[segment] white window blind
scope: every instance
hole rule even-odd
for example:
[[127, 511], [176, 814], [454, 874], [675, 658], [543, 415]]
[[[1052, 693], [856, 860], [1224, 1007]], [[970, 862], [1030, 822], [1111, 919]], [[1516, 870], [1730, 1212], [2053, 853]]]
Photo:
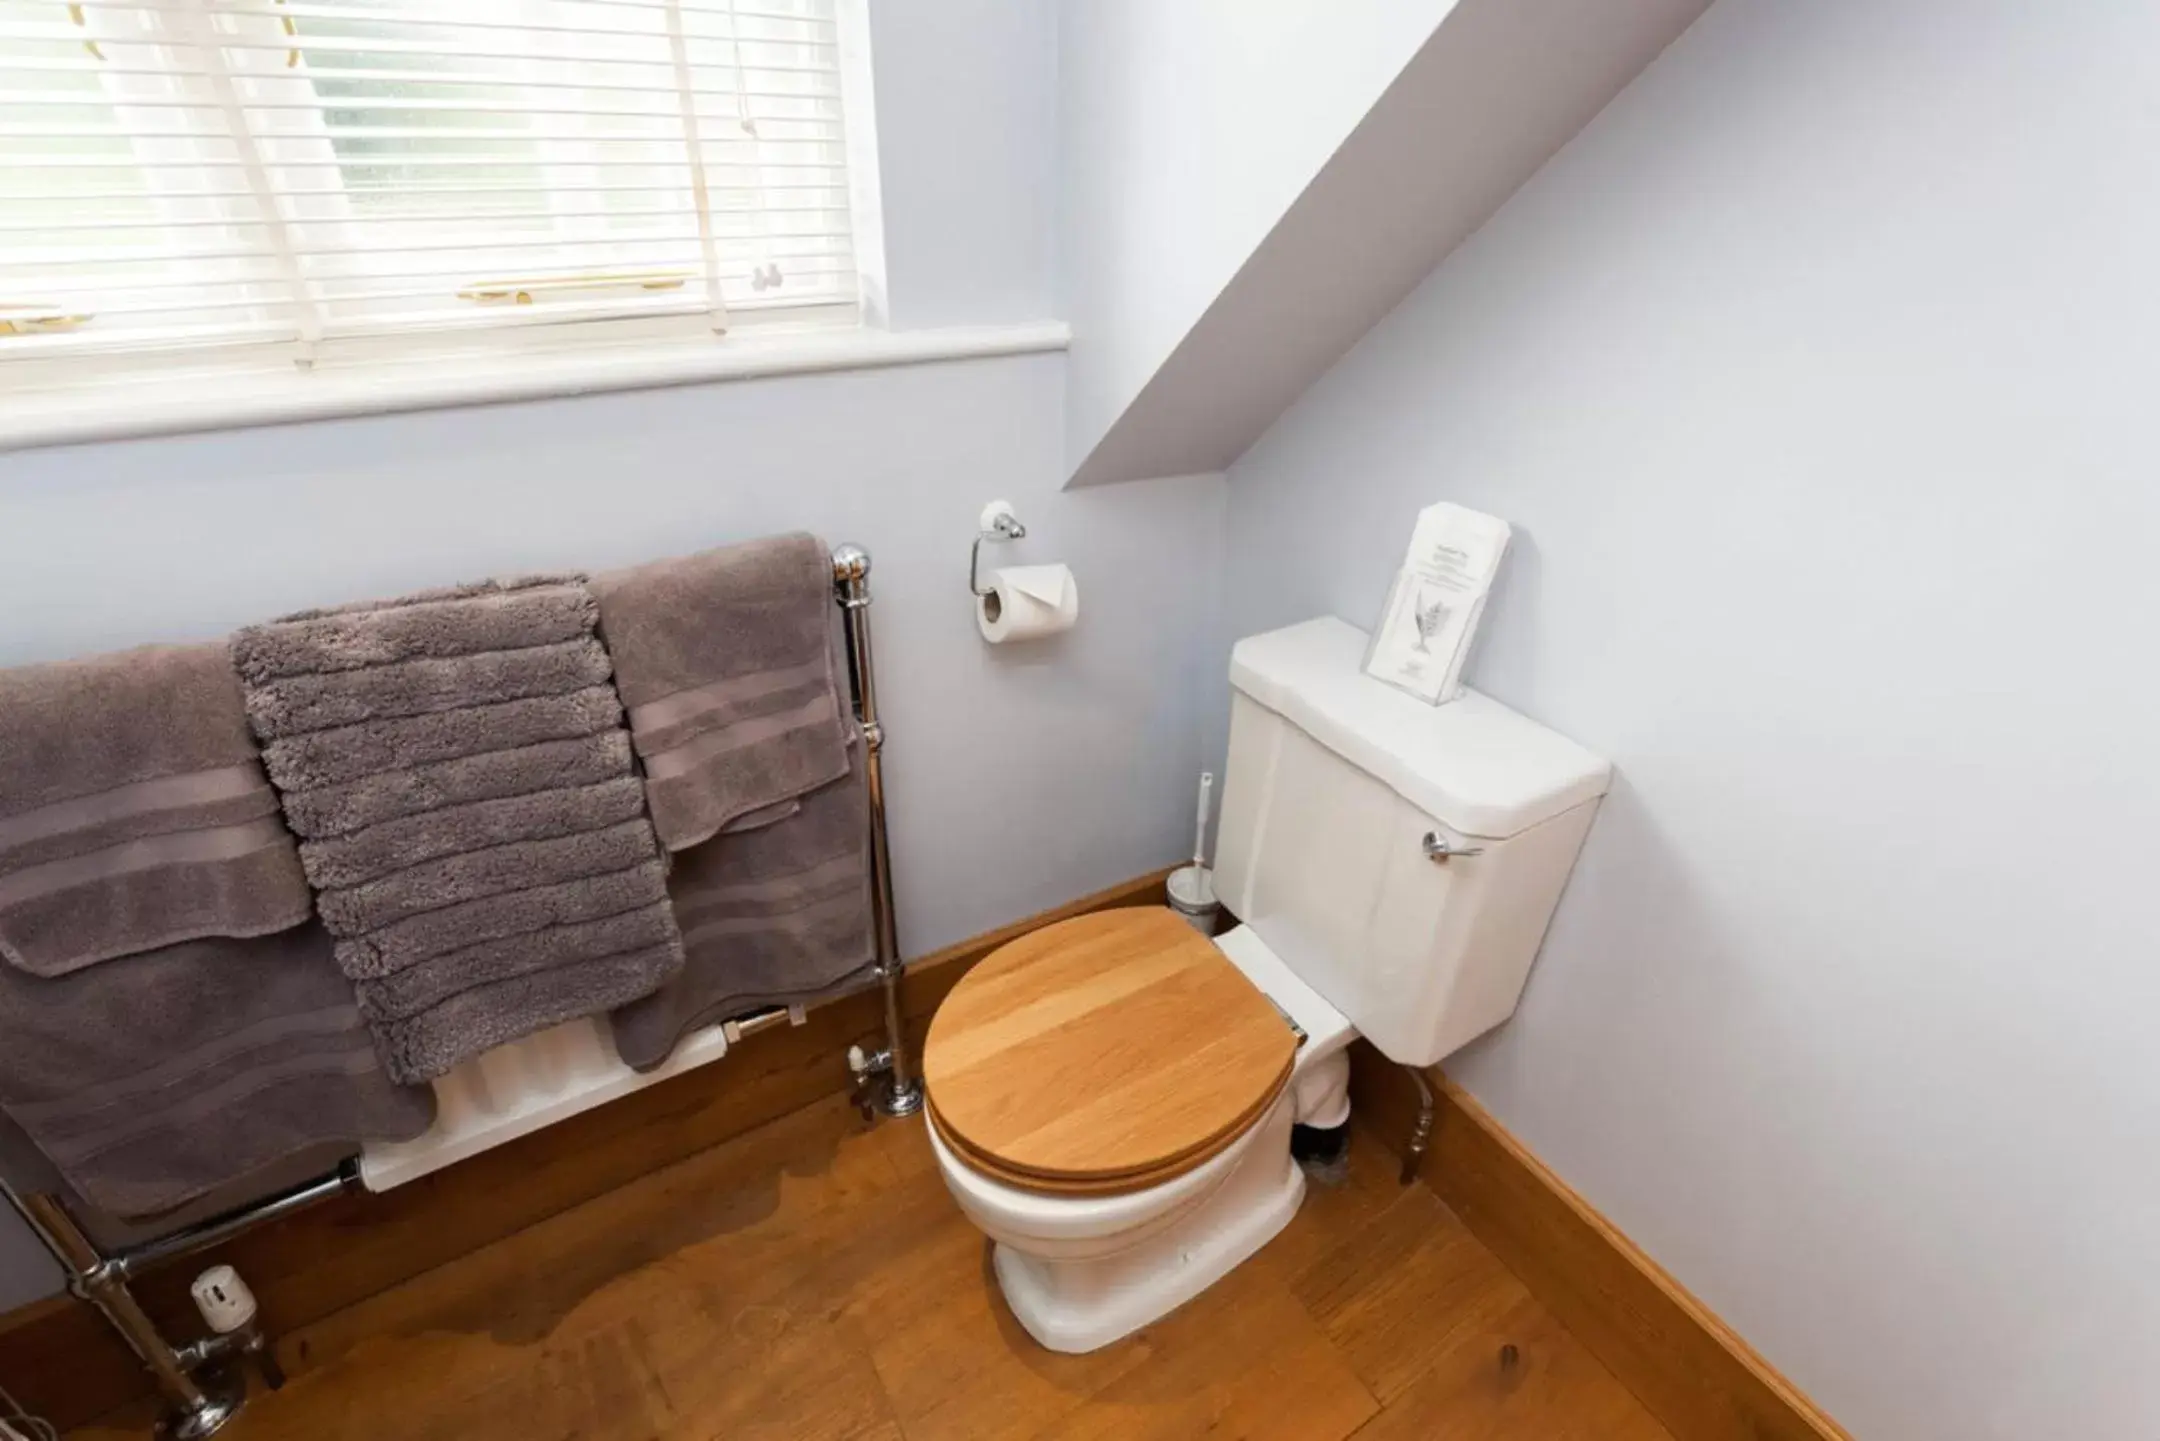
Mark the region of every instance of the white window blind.
[[856, 294], [833, 0], [76, 0], [0, 0], [0, 362], [25, 355], [283, 342], [305, 361], [325, 339], [662, 315], [708, 316], [719, 329], [730, 312], [853, 304]]

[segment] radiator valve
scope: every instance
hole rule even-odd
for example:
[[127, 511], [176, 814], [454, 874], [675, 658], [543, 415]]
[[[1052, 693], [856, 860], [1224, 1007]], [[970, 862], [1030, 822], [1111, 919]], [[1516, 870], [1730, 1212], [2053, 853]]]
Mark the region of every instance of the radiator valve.
[[181, 1352], [181, 1361], [190, 1369], [252, 1359], [269, 1390], [281, 1389], [285, 1378], [274, 1352], [257, 1323], [259, 1305], [253, 1293], [232, 1266], [219, 1264], [202, 1272], [191, 1285], [191, 1292], [203, 1320], [214, 1335]]
[[253, 1323], [258, 1311], [258, 1304], [252, 1292], [231, 1265], [218, 1265], [205, 1270], [192, 1284], [191, 1291], [204, 1322], [217, 1335], [228, 1335]]

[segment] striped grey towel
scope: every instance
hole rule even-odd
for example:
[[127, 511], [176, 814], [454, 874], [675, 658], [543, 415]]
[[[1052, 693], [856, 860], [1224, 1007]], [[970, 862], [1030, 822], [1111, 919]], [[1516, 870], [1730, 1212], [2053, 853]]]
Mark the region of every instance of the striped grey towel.
[[658, 1067], [689, 1032], [767, 1005], [789, 1005], [825, 999], [866, 983], [874, 970], [870, 821], [863, 748], [858, 736], [848, 748], [849, 770], [842, 778], [797, 799], [746, 819], [740, 826], [678, 855], [667, 885], [688, 956], [682, 973], [656, 993], [612, 1013], [611, 1022], [618, 1053], [640, 1071]]
[[364, 984], [441, 958], [447, 968], [451, 954], [485, 942], [526, 937], [545, 929], [575, 926], [655, 906], [666, 908], [666, 863], [656, 857], [616, 873], [512, 891], [425, 911], [356, 937], [338, 940], [336, 948], [341, 968]]
[[221, 644], [151, 647], [67, 662], [0, 670], [0, 959], [34, 976], [57, 977], [103, 961], [204, 936], [252, 937], [300, 925], [311, 913], [307, 883], [248, 728], [240, 687]]
[[841, 696], [830, 551], [818, 538], [798, 532], [595, 577], [593, 586], [631, 733], [644, 767], [649, 805], [662, 845], [677, 852], [706, 841], [743, 816], [790, 800], [847, 774], [847, 724]]
[[201, 939], [129, 957], [53, 980], [0, 970], [0, 1106], [80, 1194], [100, 1210], [124, 1219], [155, 1215], [242, 1180], [286, 1157], [330, 1145], [357, 1151], [368, 1140], [409, 1140], [433, 1124], [432, 1090], [395, 1086], [388, 1080], [321, 927], [306, 925], [252, 940]]
[[598, 1014], [648, 994], [681, 967], [680, 937], [659, 890], [661, 857], [635, 773], [592, 597], [579, 577], [539, 577], [442, 590], [398, 600], [309, 612], [237, 633], [231, 643], [253, 720], [327, 927], [387, 1070], [396, 1081], [431, 1080], [479, 1052], [578, 1016]]

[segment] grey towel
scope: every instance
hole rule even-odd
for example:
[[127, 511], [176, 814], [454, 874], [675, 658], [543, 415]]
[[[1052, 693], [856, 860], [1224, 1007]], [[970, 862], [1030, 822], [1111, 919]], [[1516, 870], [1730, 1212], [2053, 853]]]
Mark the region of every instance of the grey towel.
[[385, 1075], [322, 929], [310, 924], [252, 940], [197, 940], [118, 960], [54, 980], [0, 970], [0, 1108], [28, 1134], [76, 1190], [99, 1209], [126, 1219], [166, 1211], [302, 1151], [330, 1144], [356, 1151], [365, 1140], [409, 1140], [433, 1124], [433, 1093], [394, 1086]]
[[622, 913], [484, 942], [415, 964], [378, 979], [354, 983], [362, 1014], [374, 1021], [395, 1021], [417, 1016], [467, 988], [499, 982], [569, 964], [665, 946], [674, 934], [666, 908], [647, 904]]
[[643, 790], [635, 776], [620, 775], [592, 785], [554, 789], [446, 807], [388, 820], [353, 833], [310, 842], [303, 854], [310, 881], [325, 891], [379, 881], [431, 861], [515, 842], [597, 831], [642, 816]]
[[613, 874], [506, 893], [424, 912], [358, 937], [337, 941], [339, 965], [357, 981], [387, 975], [421, 962], [483, 942], [528, 935], [544, 928], [598, 919], [640, 907], [665, 907], [667, 892], [665, 863], [655, 858]]
[[678, 855], [667, 885], [687, 952], [682, 973], [653, 994], [614, 1012], [610, 1019], [618, 1053], [640, 1071], [657, 1067], [687, 1033], [766, 1005], [806, 1003], [860, 985], [874, 964], [868, 797], [860, 740], [849, 748], [850, 771], [841, 779], [802, 797], [795, 812], [751, 829], [721, 835]]
[[300, 612], [237, 632], [230, 641], [234, 665], [252, 689], [281, 678], [351, 671], [426, 658], [455, 658], [575, 641], [592, 636], [595, 602], [578, 575], [557, 575], [494, 580], [421, 592], [395, 601], [364, 601]]
[[566, 1021], [603, 1012], [649, 994], [681, 966], [680, 941], [672, 937], [665, 944], [646, 950], [565, 965], [466, 990], [411, 1018], [375, 1024], [386, 1070], [393, 1076], [432, 1077], [442, 1075], [472, 1055]]
[[[232, 642], [270, 774], [303, 841], [300, 855], [320, 890], [315, 901], [340, 965], [363, 989], [365, 1016], [387, 1071], [398, 1081], [430, 1079], [487, 1048], [647, 993], [680, 967], [680, 940], [658, 891], [661, 857], [644, 805], [606, 655], [594, 636], [598, 608], [579, 580], [557, 577], [454, 588], [391, 601], [303, 614], [239, 633]], [[614, 917], [613, 928], [562, 931]]]
[[340, 837], [388, 822], [469, 803], [593, 785], [633, 773], [628, 732], [618, 727], [590, 735], [496, 750], [361, 777], [349, 782], [283, 793], [287, 821], [300, 836], [311, 838]]
[[480, 703], [558, 695], [607, 682], [612, 672], [607, 654], [595, 639], [586, 638], [468, 657], [423, 658], [349, 672], [297, 675], [268, 681], [256, 686], [250, 714], [259, 733], [267, 740], [381, 719], [459, 710]]
[[374, 720], [273, 740], [261, 752], [271, 777], [280, 790], [301, 790], [353, 781], [372, 775], [549, 741], [579, 738], [616, 728], [621, 720], [621, 706], [612, 687], [595, 685], [556, 695], [474, 705], [461, 710]]
[[75, 661], [0, 670], [0, 959], [35, 976], [58, 976], [117, 957], [207, 936], [250, 937], [294, 927], [308, 918], [309, 898], [292, 837], [282, 823], [246, 723], [240, 688], [221, 645], [154, 646]]
[[794, 533], [605, 575], [592, 582], [634, 742], [644, 764], [649, 804], [662, 845], [675, 852], [707, 840], [736, 818], [831, 782], [846, 773], [846, 724], [840, 699], [830, 553], [821, 540]]
[[640, 814], [630, 820], [599, 830], [524, 840], [448, 855], [354, 887], [321, 891], [317, 897], [318, 910], [328, 928], [340, 936], [359, 936], [426, 912], [474, 900], [617, 873], [656, 856], [650, 823]]

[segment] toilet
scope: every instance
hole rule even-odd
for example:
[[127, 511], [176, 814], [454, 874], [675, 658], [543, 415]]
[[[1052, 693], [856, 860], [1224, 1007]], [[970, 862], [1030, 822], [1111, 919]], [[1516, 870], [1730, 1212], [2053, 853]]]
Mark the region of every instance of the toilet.
[[1347, 1047], [1359, 1034], [1400, 1065], [1430, 1066], [1512, 1014], [1543, 935], [1610, 778], [1610, 765], [1575, 743], [1474, 691], [1436, 708], [1362, 674], [1367, 635], [1337, 618], [1324, 618], [1239, 641], [1232, 654], [1230, 740], [1216, 862], [1217, 893], [1241, 925], [1210, 941], [1162, 906], [1102, 911], [1046, 926], [993, 952], [957, 983], [934, 1017], [922, 1054], [930, 1140], [943, 1180], [961, 1209], [993, 1242], [993, 1270], [1017, 1320], [1048, 1350], [1089, 1352], [1142, 1328], [1198, 1294], [1264, 1246], [1297, 1212], [1306, 1179], [1291, 1155], [1291, 1126], [1338, 1127], [1349, 1119]]

